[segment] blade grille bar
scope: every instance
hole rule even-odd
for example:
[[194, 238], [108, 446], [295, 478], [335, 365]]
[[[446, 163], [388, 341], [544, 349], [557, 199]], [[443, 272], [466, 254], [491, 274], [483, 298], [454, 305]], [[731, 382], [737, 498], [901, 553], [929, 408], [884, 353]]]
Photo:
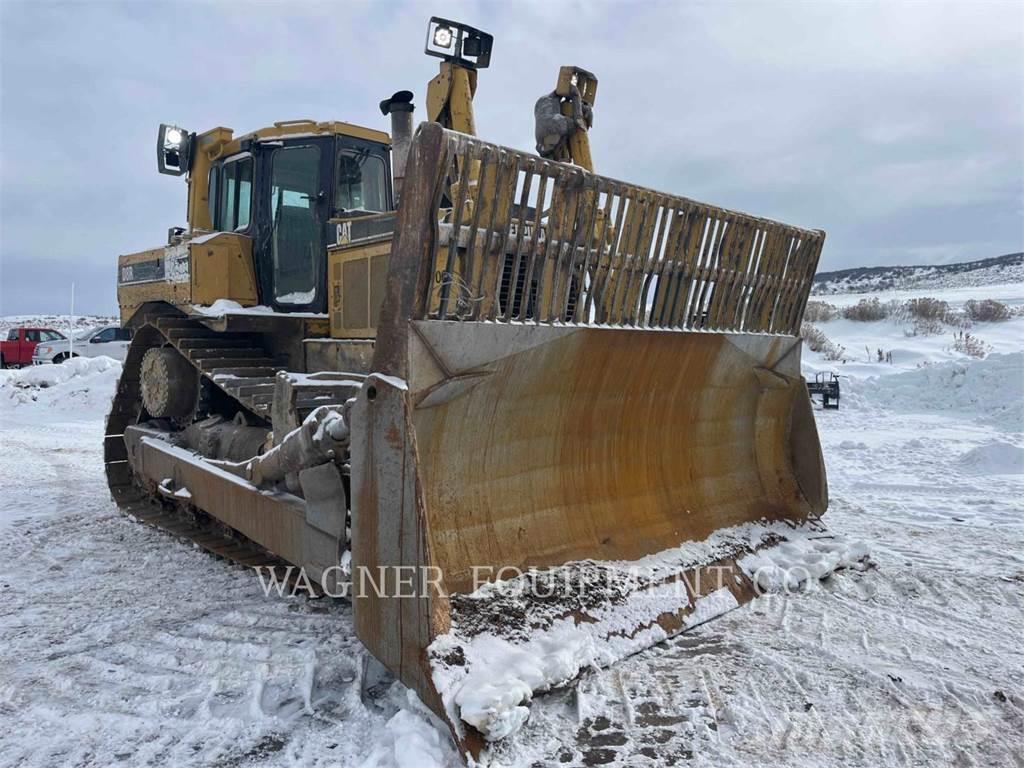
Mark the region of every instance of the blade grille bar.
[[826, 234], [819, 230], [808, 230], [628, 184], [451, 131], [444, 131], [437, 161], [419, 169], [429, 177], [406, 181], [442, 189], [434, 214], [437, 234], [422, 252], [432, 271], [414, 319], [426, 319], [788, 334], [797, 335]]

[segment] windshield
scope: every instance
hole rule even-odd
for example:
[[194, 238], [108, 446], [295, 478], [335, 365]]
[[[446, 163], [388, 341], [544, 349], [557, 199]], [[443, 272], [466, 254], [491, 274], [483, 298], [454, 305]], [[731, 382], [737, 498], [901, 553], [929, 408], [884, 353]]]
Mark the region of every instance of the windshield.
[[384, 161], [380, 156], [361, 151], [349, 149], [340, 149], [337, 158], [335, 193], [335, 210], [339, 213], [350, 211], [365, 211], [382, 212], [387, 210], [386, 199], [386, 173]]

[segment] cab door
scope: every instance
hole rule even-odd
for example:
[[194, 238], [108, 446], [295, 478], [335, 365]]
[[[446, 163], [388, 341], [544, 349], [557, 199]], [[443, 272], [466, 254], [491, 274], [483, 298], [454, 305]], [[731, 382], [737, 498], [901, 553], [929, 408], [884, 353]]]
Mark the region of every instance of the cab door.
[[275, 309], [285, 312], [325, 312], [325, 245], [323, 241], [324, 225], [329, 214], [330, 162], [329, 142], [310, 142], [276, 147], [270, 152], [267, 190], [268, 222], [269, 232], [262, 239], [261, 260], [264, 294]]
[[27, 365], [31, 363], [33, 352], [40, 340], [40, 331], [37, 329], [28, 329], [23, 331], [22, 339], [19, 343], [18, 363], [21, 365]]

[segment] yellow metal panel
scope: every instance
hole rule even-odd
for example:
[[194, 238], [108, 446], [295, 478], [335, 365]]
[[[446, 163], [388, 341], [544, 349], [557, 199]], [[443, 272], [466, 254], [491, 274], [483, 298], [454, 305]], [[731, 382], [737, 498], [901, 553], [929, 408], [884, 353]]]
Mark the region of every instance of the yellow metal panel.
[[232, 129], [218, 127], [197, 136], [195, 153], [188, 179], [188, 195], [187, 220], [191, 230], [208, 230], [212, 229], [209, 211], [209, 172], [212, 161], [219, 157], [225, 145], [232, 140]]
[[169, 280], [164, 277], [156, 280], [122, 284], [126, 266], [130, 268], [139, 265], [151, 263], [158, 260], [164, 260], [182, 246], [167, 246], [118, 256], [118, 269], [119, 281], [117, 292], [120, 313], [122, 324], [126, 323], [143, 304], [150, 302], [165, 302], [172, 305], [182, 307], [191, 302], [191, 286], [188, 280], [180, 281]]
[[233, 233], [220, 233], [190, 244], [191, 262], [192, 303], [208, 305], [219, 299], [233, 300], [244, 306], [252, 306], [259, 303], [258, 294], [252, 257], [252, 241], [247, 237]]
[[441, 115], [447, 104], [451, 88], [452, 77], [451, 72], [451, 66], [446, 62], [441, 64], [440, 73], [428, 83], [426, 100], [427, 116], [428, 121], [435, 122], [441, 122]]
[[335, 338], [375, 338], [378, 319], [383, 298], [391, 246], [390, 240], [342, 248], [331, 249], [328, 254], [329, 298], [328, 310], [331, 326], [331, 336]]

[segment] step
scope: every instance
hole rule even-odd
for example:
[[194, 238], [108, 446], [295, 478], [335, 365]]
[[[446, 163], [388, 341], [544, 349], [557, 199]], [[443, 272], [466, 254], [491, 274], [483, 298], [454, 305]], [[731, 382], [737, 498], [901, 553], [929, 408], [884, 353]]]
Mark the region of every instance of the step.
[[203, 370], [208, 375], [214, 377], [219, 377], [223, 376], [227, 377], [260, 379], [266, 377], [273, 377], [276, 372], [283, 369], [276, 366], [242, 366], [232, 367], [225, 367], [215, 368], [211, 370]]
[[218, 357], [214, 358], [205, 358], [197, 361], [201, 370], [205, 373], [212, 375], [219, 369], [232, 368], [258, 368], [275, 369], [276, 367], [275, 363], [272, 359], [265, 357], [237, 358], [226, 357]]
[[184, 337], [174, 341], [175, 346], [180, 350], [219, 348], [258, 348], [257, 344], [250, 338], [230, 336], [226, 334], [214, 334], [206, 337]]
[[164, 336], [172, 342], [185, 338], [211, 338], [224, 337], [226, 334], [214, 331], [203, 326], [195, 325], [188, 327], [161, 329]]
[[232, 358], [257, 359], [266, 354], [264, 350], [251, 347], [229, 348], [218, 346], [214, 348], [197, 348], [188, 350], [188, 358], [193, 361], [200, 361], [211, 358], [217, 359]]
[[248, 398], [255, 395], [268, 393], [272, 395], [274, 391], [275, 385], [271, 379], [270, 383], [250, 384], [246, 383], [242, 384], [238, 384], [234, 382], [229, 382], [221, 386], [225, 391], [233, 395], [237, 398]]
[[267, 385], [274, 386], [276, 381], [276, 377], [272, 375], [266, 376], [251, 376], [239, 377], [233, 380], [227, 380], [224, 386], [236, 389], [242, 387], [260, 386]]

